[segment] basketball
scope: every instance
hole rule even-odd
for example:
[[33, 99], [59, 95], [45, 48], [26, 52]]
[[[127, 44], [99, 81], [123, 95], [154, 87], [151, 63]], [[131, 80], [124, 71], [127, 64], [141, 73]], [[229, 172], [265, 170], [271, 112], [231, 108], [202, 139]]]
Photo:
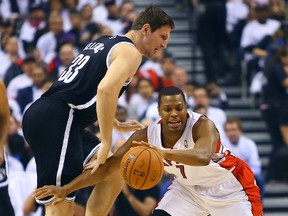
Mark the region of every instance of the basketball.
[[160, 181], [163, 175], [164, 171], [164, 165], [161, 157], [157, 151], [151, 148], [143, 146], [138, 146], [130, 149], [123, 157], [121, 161], [120, 168], [120, 172], [126, 183], [130, 186], [135, 189], [144, 190], [149, 189], [157, 185]]

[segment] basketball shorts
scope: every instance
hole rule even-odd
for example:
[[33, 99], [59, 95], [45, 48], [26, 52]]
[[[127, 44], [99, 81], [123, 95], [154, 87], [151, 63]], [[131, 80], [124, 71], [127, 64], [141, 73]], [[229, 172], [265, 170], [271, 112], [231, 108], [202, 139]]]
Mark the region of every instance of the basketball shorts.
[[[82, 127], [75, 117], [74, 112], [65, 102], [57, 98], [49, 97], [42, 97], [31, 105], [24, 115], [22, 124], [24, 136], [29, 145], [31, 146], [37, 167], [37, 188], [47, 185], [63, 186], [71, 181], [82, 172], [84, 159], [90, 151], [96, 147], [100, 142], [94, 135], [87, 136], [88, 132], [84, 132]], [[46, 204], [51, 203], [54, 199], [54, 197], [48, 197], [42, 200], [35, 200], [40, 204]], [[66, 197], [66, 201], [73, 201], [75, 198], [75, 193], [71, 193]]]
[[[255, 192], [255, 190], [259, 190], [253, 181], [253, 173], [246, 163], [237, 159], [238, 163], [231, 175], [227, 175], [219, 185], [210, 186], [199, 186], [201, 185], [188, 186], [181, 184], [175, 179], [156, 208], [157, 209], [162, 210], [173, 216], [205, 216], [209, 215], [218, 216], [224, 216], [228, 215], [239, 216], [263, 216], [263, 211], [259, 193]], [[247, 187], [242, 185], [239, 181], [233, 174], [237, 175], [246, 176], [246, 178], [252, 177], [251, 181]], [[257, 195], [253, 199], [253, 193]]]

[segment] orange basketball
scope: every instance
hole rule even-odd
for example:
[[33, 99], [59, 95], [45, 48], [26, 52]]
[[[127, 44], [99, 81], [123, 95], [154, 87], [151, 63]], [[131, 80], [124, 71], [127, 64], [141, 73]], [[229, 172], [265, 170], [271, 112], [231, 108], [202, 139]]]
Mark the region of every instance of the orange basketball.
[[161, 157], [157, 151], [151, 148], [143, 146], [138, 146], [130, 149], [124, 156], [121, 161], [120, 167], [120, 171], [126, 183], [133, 188], [143, 190], [149, 189], [153, 187], [159, 183], [163, 175], [164, 171], [164, 165]]

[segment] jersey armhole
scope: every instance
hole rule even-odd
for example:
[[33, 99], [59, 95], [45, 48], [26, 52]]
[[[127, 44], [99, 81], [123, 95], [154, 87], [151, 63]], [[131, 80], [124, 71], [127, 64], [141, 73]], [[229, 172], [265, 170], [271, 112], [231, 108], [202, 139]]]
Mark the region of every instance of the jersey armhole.
[[106, 67], [109, 68], [110, 64], [110, 57], [113, 51], [116, 47], [117, 46], [121, 44], [128, 44], [135, 47], [135, 45], [130, 42], [122, 41], [124, 42], [120, 42], [114, 45], [109, 51], [106, 58]]

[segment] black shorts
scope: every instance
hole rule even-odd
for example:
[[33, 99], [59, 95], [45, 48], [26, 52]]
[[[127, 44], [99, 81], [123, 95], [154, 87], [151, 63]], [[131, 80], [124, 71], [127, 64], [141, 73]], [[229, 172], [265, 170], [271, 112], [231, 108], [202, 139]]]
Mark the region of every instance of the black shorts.
[[1, 165], [0, 163], [0, 188], [8, 186], [8, 181], [7, 172], [6, 165], [6, 161], [5, 159]]
[[[31, 147], [34, 155], [37, 167], [37, 188], [41, 187], [45, 185], [53, 185], [62, 186], [68, 183], [82, 172], [84, 157], [85, 159], [82, 142], [83, 129], [77, 119], [74, 115], [74, 110], [69, 107], [65, 102], [57, 98], [49, 97], [42, 97], [30, 106], [30, 107], [25, 113], [23, 119], [23, 130], [25, 139]], [[52, 201], [54, 197], [49, 197], [38, 203], [42, 204], [46, 204]], [[86, 145], [87, 147], [92, 149], [93, 145], [95, 146], [100, 142], [97, 140]], [[75, 192], [67, 196], [66, 201], [72, 201], [75, 197]]]

